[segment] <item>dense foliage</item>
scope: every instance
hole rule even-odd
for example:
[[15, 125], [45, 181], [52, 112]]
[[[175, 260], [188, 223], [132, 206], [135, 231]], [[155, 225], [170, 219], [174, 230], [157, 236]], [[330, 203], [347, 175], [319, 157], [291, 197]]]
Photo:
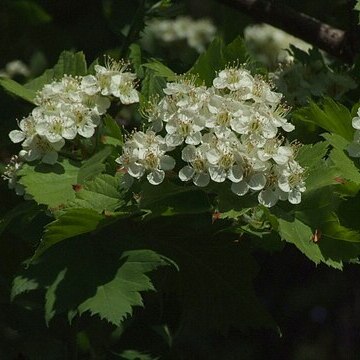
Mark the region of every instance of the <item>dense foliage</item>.
[[[194, 20], [199, 8], [181, 1], [101, 1], [92, 6], [61, 4], [47, 5], [45, 1], [5, 1], [1, 37], [14, 30], [17, 37], [20, 19], [24, 30], [18, 46], [4, 55], [0, 80], [1, 123], [0, 168], [2, 173], [0, 215], [1, 254], [0, 279], [0, 359], [201, 359], [264, 358], [248, 348], [247, 336], [265, 331], [271, 339], [283, 333], [277, 317], [253, 288], [262, 265], [267, 270], [266, 258], [283, 255], [284, 265], [298, 260], [295, 249], [320, 269], [327, 266], [340, 277], [340, 270], [358, 267], [360, 252], [360, 226], [358, 219], [360, 180], [360, 143], [359, 62], [347, 64], [270, 27], [256, 25], [241, 33], [230, 22], [224, 25], [220, 19], [242, 19], [242, 31], [250, 20], [215, 2], [209, 2], [208, 19]], [[327, 358], [328, 354], [302, 353], [296, 359]], [[72, 35], [58, 29], [65, 17]], [[316, 15], [318, 10], [304, 3], [304, 9]], [[344, 2], [337, 0], [333, 5], [343, 10]], [[14, 59], [20, 57], [30, 63], [29, 67]], [[277, 278], [286, 274], [273, 268]], [[321, 310], [315, 309], [314, 317], [323, 316]], [[343, 359], [353, 358], [353, 353], [345, 353]], [[338, 25], [346, 25], [346, 14]]]

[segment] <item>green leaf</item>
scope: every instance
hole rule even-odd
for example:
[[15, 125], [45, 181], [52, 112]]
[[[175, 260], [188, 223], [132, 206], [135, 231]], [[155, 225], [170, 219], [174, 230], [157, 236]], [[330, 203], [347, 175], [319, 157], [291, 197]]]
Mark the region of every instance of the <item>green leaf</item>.
[[151, 61], [151, 62], [143, 64], [142, 66], [146, 68], [150, 69], [154, 71], [154, 75], [166, 78], [168, 80], [173, 80], [177, 75], [169, 68], [160, 62], [155, 60]]
[[123, 198], [124, 190], [121, 184], [121, 180], [119, 176], [112, 176], [105, 174], [100, 174], [93, 179], [85, 183], [76, 193], [76, 199], [68, 203], [67, 207], [92, 209], [100, 213], [105, 213], [114, 212], [125, 204]]
[[130, 61], [131, 59], [131, 64], [133, 65], [138, 78], [142, 79], [144, 76], [144, 71], [142, 67], [142, 58], [141, 49], [139, 45], [135, 43], [134, 43], [130, 45], [129, 50], [130, 51], [129, 56]]
[[226, 61], [223, 54], [224, 44], [221, 38], [215, 38], [204, 53], [200, 55], [194, 65], [188, 72], [192, 74], [198, 75], [200, 79], [204, 81], [207, 86], [211, 86], [212, 82], [216, 75], [216, 72], [221, 69], [226, 65]]
[[342, 150], [346, 149], [350, 142], [350, 141], [345, 139], [341, 136], [337, 134], [329, 133], [325, 133], [321, 135], [335, 148], [341, 150]]
[[127, 316], [131, 315], [133, 306], [143, 306], [143, 301], [140, 292], [155, 290], [151, 280], [146, 274], [162, 266], [172, 265], [170, 260], [150, 250], [130, 250], [124, 251], [124, 245], [130, 242], [130, 238], [123, 234], [121, 240], [117, 237], [80, 237], [74, 242], [65, 241], [56, 245], [42, 256], [32, 263], [14, 280], [12, 292], [13, 297], [36, 288], [46, 290], [45, 301], [46, 319], [48, 323], [55, 315], [63, 313], [68, 314], [89, 312], [118, 326]]
[[300, 148], [298, 153], [295, 159], [304, 167], [312, 169], [317, 167], [322, 160], [327, 154], [329, 150], [329, 143], [325, 141], [321, 142], [314, 144], [304, 145]]
[[89, 311], [93, 315], [97, 314], [102, 318], [118, 326], [128, 315], [132, 315], [132, 307], [137, 306], [143, 306], [143, 302], [140, 293], [142, 291], [156, 291], [149, 277], [145, 274], [161, 266], [170, 265], [167, 259], [152, 251], [148, 250], [135, 250], [124, 252], [119, 261], [124, 263], [117, 272], [114, 279], [105, 284], [98, 287], [94, 296], [88, 299], [79, 306], [79, 314]]
[[145, 69], [145, 76], [142, 82], [141, 93], [141, 105], [147, 105], [147, 102], [151, 100], [152, 97], [156, 97], [161, 98], [164, 96], [163, 88], [164, 89], [166, 85], [166, 79], [162, 77], [158, 76], [155, 75], [153, 70], [149, 69]]
[[0, 85], [8, 92], [25, 100], [33, 104], [34, 104], [34, 99], [36, 95], [36, 92], [29, 89], [11, 79], [5, 78], [0, 78]]
[[346, 107], [330, 98], [325, 98], [321, 106], [311, 101], [309, 106], [300, 109], [294, 112], [293, 116], [295, 120], [313, 123], [314, 124], [330, 132], [332, 132], [341, 136], [351, 142], [353, 137], [352, 118], [350, 112]]
[[355, 165], [353, 161], [347, 156], [343, 150], [337, 149], [333, 149], [330, 154], [330, 158], [334, 164], [340, 171], [341, 175], [341, 179], [345, 179], [353, 182], [356, 184], [360, 184], [360, 175], [359, 170]]
[[80, 164], [74, 161], [71, 161], [67, 159], [60, 159], [55, 165], [49, 165], [41, 163], [36, 165], [30, 164], [25, 164], [19, 172], [20, 180], [19, 178], [19, 183], [24, 186], [27, 194], [31, 195], [38, 204], [43, 204], [53, 208], [59, 207], [71, 200], [75, 199], [75, 193], [73, 189], [73, 185], [77, 184], [77, 178]]
[[39, 77], [32, 80], [23, 86], [26, 88], [35, 92], [42, 89], [44, 85], [52, 82], [52, 81], [61, 79], [65, 75], [81, 76], [87, 74], [87, 66], [85, 57], [83, 53], [79, 52], [75, 53], [67, 51], [63, 51], [60, 56], [56, 65], [51, 69], [46, 70], [43, 75]]
[[33, 258], [35, 259], [48, 249], [54, 245], [61, 241], [81, 234], [88, 233], [97, 229], [102, 221], [104, 221], [106, 217], [95, 210], [87, 208], [73, 208], [65, 211], [59, 218], [45, 226], [45, 232]]
[[199, 57], [192, 68], [190, 69], [188, 73], [198, 75], [200, 79], [204, 81], [207, 86], [211, 86], [217, 72], [222, 69], [227, 65], [236, 65], [249, 62], [249, 58], [244, 41], [241, 37], [238, 37], [229, 44], [225, 46], [221, 38], [215, 38], [206, 51], [202, 54]]
[[39, 283], [34, 279], [30, 279], [26, 277], [24, 277], [20, 275], [15, 277], [12, 285], [11, 294], [11, 300], [14, 300], [15, 297], [22, 294], [35, 290], [39, 288]]
[[106, 167], [104, 163], [107, 158], [112, 154], [112, 148], [109, 146], [107, 146], [97, 152], [91, 157], [83, 162], [78, 172], [77, 176], [77, 180], [76, 184], [83, 184], [84, 182], [93, 178], [99, 174], [105, 171]]
[[324, 187], [338, 183], [338, 179], [341, 175], [341, 170], [337, 168], [334, 164], [324, 158], [328, 152], [329, 144], [326, 140], [315, 144], [304, 145], [300, 148], [297, 157], [297, 161], [307, 170], [307, 176], [305, 180], [306, 188], [305, 196], [310, 192]]
[[121, 129], [114, 119], [110, 116], [111, 115], [106, 114], [103, 120], [103, 133], [101, 137], [102, 143], [106, 144], [107, 145], [118, 146], [122, 146], [123, 144], [123, 135]]
[[282, 214], [282, 217], [278, 217], [278, 230], [281, 237], [284, 240], [295, 245], [300, 251], [316, 264], [323, 262], [330, 266], [338, 269], [342, 269], [342, 262], [331, 260], [324, 257], [318, 244], [312, 241], [313, 232], [311, 228], [295, 217], [287, 216], [286, 214]]

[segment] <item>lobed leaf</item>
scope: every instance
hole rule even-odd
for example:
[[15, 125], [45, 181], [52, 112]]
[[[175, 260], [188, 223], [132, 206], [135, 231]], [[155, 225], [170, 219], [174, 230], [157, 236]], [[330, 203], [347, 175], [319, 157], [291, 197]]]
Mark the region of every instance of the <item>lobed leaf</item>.
[[309, 106], [300, 109], [294, 112], [293, 115], [294, 119], [299, 121], [310, 122], [328, 131], [341, 136], [351, 142], [353, 136], [352, 119], [350, 111], [346, 107], [330, 98], [325, 98], [319, 107], [315, 102], [310, 102]]

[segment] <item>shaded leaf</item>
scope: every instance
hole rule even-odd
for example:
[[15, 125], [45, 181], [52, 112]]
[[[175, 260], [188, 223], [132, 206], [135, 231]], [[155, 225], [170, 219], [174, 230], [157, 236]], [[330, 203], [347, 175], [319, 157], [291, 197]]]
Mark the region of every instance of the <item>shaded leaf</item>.
[[56, 208], [63, 205], [68, 201], [75, 199], [75, 193], [73, 189], [73, 185], [77, 184], [77, 180], [80, 164], [74, 161], [71, 161], [67, 159], [61, 159], [53, 165], [49, 165], [41, 163], [36, 165], [29, 164], [25, 164], [18, 173], [21, 178], [19, 179], [19, 183], [24, 186], [27, 194], [31, 195], [34, 200], [39, 204], [47, 205], [52, 208]]
[[301, 108], [293, 113], [294, 120], [297, 120], [312, 123], [328, 131], [339, 135], [350, 141], [352, 140], [354, 130], [353, 130], [351, 121], [352, 119], [350, 112], [346, 107], [330, 98], [325, 98], [320, 107], [314, 102], [310, 102], [309, 106]]
[[106, 167], [104, 163], [107, 158], [112, 154], [112, 147], [107, 146], [97, 152], [91, 157], [83, 162], [78, 172], [77, 177], [77, 184], [83, 184], [84, 182], [93, 178], [104, 171]]

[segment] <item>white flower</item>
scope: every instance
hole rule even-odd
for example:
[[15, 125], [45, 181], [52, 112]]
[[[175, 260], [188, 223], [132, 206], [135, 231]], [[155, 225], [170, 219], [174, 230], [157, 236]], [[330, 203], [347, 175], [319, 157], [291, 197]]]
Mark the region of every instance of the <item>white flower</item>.
[[271, 90], [271, 86], [259, 76], [255, 77], [253, 82], [251, 98], [254, 102], [267, 105], [271, 107], [276, 107], [280, 102], [282, 98], [282, 94], [278, 93], [275, 92]]
[[114, 75], [111, 80], [110, 89], [112, 95], [120, 99], [123, 104], [130, 104], [139, 102], [139, 95], [137, 91], [134, 87], [134, 80], [136, 79], [136, 75], [128, 72], [117, 75]]
[[306, 190], [304, 179], [304, 170], [294, 159], [287, 164], [278, 170], [280, 174], [278, 181], [278, 186], [283, 192], [288, 193], [288, 198], [289, 202], [293, 204], [297, 204], [301, 202], [301, 193]]
[[210, 148], [208, 144], [203, 144], [198, 147], [191, 145], [187, 145], [182, 151], [182, 159], [190, 164], [183, 167], [179, 172], [179, 178], [183, 181], [187, 181], [192, 180], [195, 185], [200, 187], [204, 187], [208, 185], [210, 181], [210, 177], [208, 173], [209, 164], [206, 157], [206, 154], [209, 149]]
[[41, 135], [37, 135], [25, 146], [23, 146], [23, 150], [20, 151], [19, 156], [26, 161], [33, 161], [39, 159], [43, 162], [49, 164], [53, 164], [57, 161], [58, 157], [58, 153], [65, 144], [64, 138], [57, 142], [49, 142], [46, 138], [39, 136]]
[[201, 53], [205, 51], [205, 45], [211, 42], [214, 37], [216, 32], [216, 28], [209, 19], [205, 19], [198, 19], [200, 20], [194, 21], [192, 27], [187, 27], [187, 37], [188, 45], [193, 48], [197, 50], [198, 53]]
[[205, 125], [205, 120], [200, 117], [194, 116], [194, 114], [190, 112], [191, 113], [180, 112], [182, 113], [177, 114], [171, 119], [167, 122], [165, 127], [167, 132], [165, 139], [168, 146], [175, 147], [181, 144], [185, 141], [186, 144], [195, 145], [200, 144], [201, 140], [201, 131]]
[[[66, 112], [68, 115], [70, 120], [74, 127], [72, 130], [73, 131], [75, 127], [75, 135], [77, 133], [85, 138], [89, 138], [93, 136], [96, 128], [100, 122], [100, 117], [97, 112], [85, 107], [81, 104], [77, 104], [70, 107]], [[68, 137], [62, 136], [67, 139], [72, 139]]]
[[278, 131], [276, 126], [263, 114], [257, 111], [252, 110], [244, 108], [234, 115], [237, 115], [232, 119], [230, 123], [233, 130], [239, 134], [247, 135], [255, 143], [259, 146], [263, 146], [267, 139], [271, 139], [276, 137]]
[[236, 183], [232, 183], [231, 189], [236, 195], [242, 196], [246, 194], [250, 190], [257, 191], [261, 190], [265, 187], [267, 180], [265, 174], [270, 164], [262, 162], [258, 159], [254, 159], [246, 158], [244, 155], [241, 159], [241, 166], [243, 170], [243, 177], [241, 181]]
[[94, 79], [90, 78], [85, 81], [89, 83], [90, 92], [98, 86], [100, 89], [101, 94], [107, 96], [112, 95], [120, 99], [123, 104], [129, 104], [139, 102], [139, 96], [134, 86], [134, 82], [136, 78], [135, 74], [127, 71], [128, 65], [127, 63], [120, 61], [116, 61], [107, 57], [105, 66], [97, 65], [94, 68], [96, 73], [95, 77], [97, 81], [96, 86], [94, 83]]
[[21, 120], [18, 124], [21, 130], [12, 130], [9, 134], [9, 136], [12, 142], [17, 143], [24, 141], [25, 139], [29, 139], [29, 142], [36, 134], [36, 127], [35, 129], [36, 124], [34, 119], [33, 116], [29, 115], [28, 117]]
[[282, 165], [286, 164], [293, 156], [295, 154], [290, 146], [281, 146], [281, 141], [277, 137], [272, 139], [268, 139], [262, 148], [258, 149], [257, 153], [260, 160], [264, 161], [268, 161], [269, 159], [273, 159], [277, 164]]
[[70, 118], [65, 116], [56, 116], [53, 115], [49, 116], [45, 116], [44, 119], [36, 124], [36, 130], [37, 134], [42, 136], [46, 138], [49, 142], [54, 143], [61, 141], [63, 138], [71, 140], [75, 138], [77, 133], [76, 125], [74, 121]]
[[220, 71], [217, 77], [213, 81], [213, 86], [218, 89], [224, 89], [226, 88], [232, 91], [238, 91], [242, 98], [245, 99], [249, 98], [252, 91], [254, 79], [249, 71], [245, 69], [237, 68], [227, 68], [227, 69]]
[[146, 133], [140, 132], [136, 132], [125, 144], [123, 150], [123, 154], [115, 161], [122, 165], [129, 175], [138, 179], [147, 173], [147, 178], [150, 183], [154, 185], [160, 184], [164, 179], [165, 175], [165, 171], [174, 169], [175, 161], [171, 156], [164, 154], [168, 149], [164, 140], [161, 136], [157, 135], [152, 131], [147, 131]]
[[101, 89], [98, 83], [98, 81], [96, 77], [92, 75], [86, 75], [88, 76], [84, 76], [81, 80], [81, 84], [80, 87], [83, 92], [87, 95], [93, 96], [94, 95], [99, 93]]
[[227, 178], [231, 181], [236, 183], [241, 181], [243, 177], [243, 171], [242, 166], [238, 163], [241, 159], [237, 146], [232, 142], [226, 139], [217, 137], [217, 142], [216, 140], [215, 146], [211, 147], [206, 153], [206, 157], [209, 163], [209, 173], [212, 180], [216, 182], [224, 182]]

